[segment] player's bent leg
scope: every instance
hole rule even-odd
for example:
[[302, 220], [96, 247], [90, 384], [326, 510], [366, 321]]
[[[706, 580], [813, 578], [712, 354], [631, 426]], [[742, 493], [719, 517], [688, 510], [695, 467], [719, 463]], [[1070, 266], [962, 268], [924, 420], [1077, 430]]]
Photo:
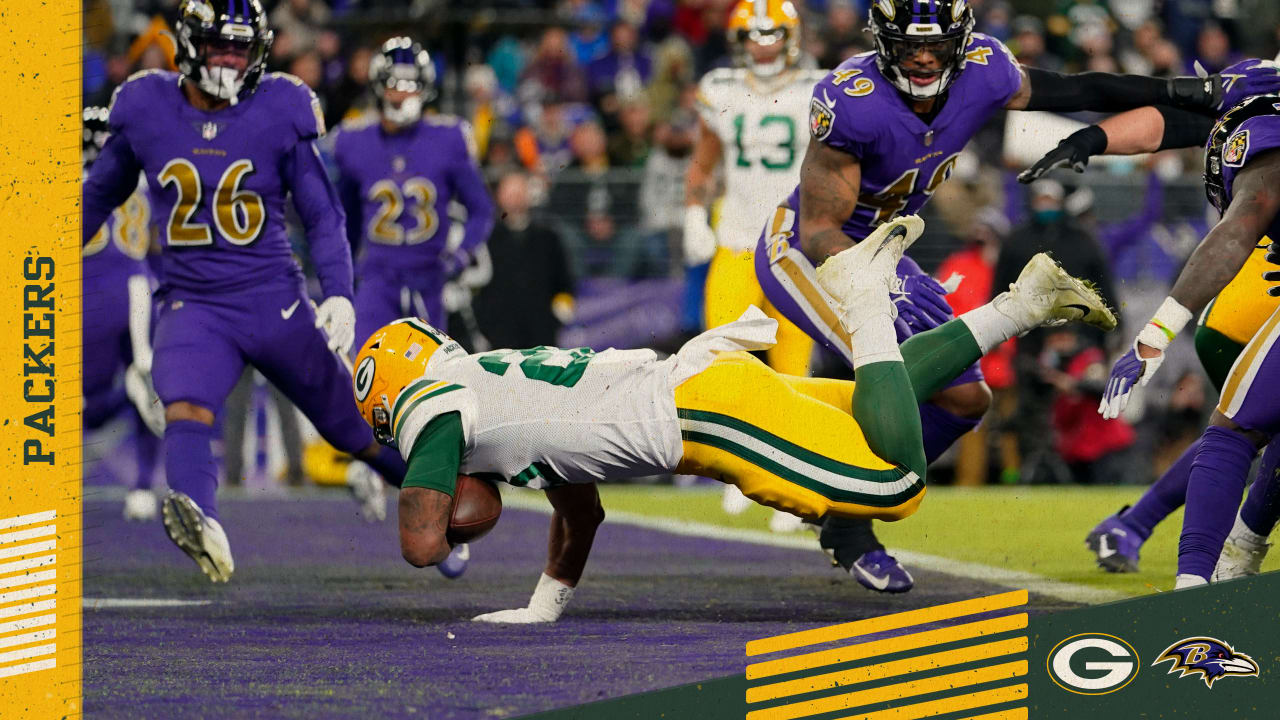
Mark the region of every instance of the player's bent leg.
[[858, 425], [848, 413], [800, 393], [754, 357], [741, 353], [723, 354], [711, 367], [676, 388], [676, 404], [684, 439], [684, 457], [677, 472], [705, 475], [735, 484], [754, 501], [813, 520], [829, 514], [895, 520], [913, 514], [923, 495], [925, 477], [907, 472], [875, 456], [867, 446]]
[[1258, 574], [1271, 544], [1266, 541], [1280, 518], [1280, 477], [1276, 477], [1280, 464], [1280, 439], [1273, 438], [1264, 451], [1255, 479], [1237, 516], [1214, 571], [1212, 582], [1219, 582]]
[[[770, 367], [781, 373], [796, 376], [805, 376], [809, 374], [812, 356], [815, 343], [807, 333], [796, 325], [784, 314], [775, 308], [763, 295], [762, 290], [759, 295], [764, 303], [763, 309], [767, 315], [778, 321], [777, 344], [765, 352]], [[757, 284], [753, 276], [750, 282]]]
[[1210, 427], [1206, 430], [1192, 470], [1186, 498], [1187, 506], [1179, 548], [1178, 587], [1208, 582], [1217, 564], [1241, 497], [1248, 471], [1258, 448], [1267, 444], [1280, 428], [1280, 404], [1274, 403], [1274, 389], [1280, 382], [1280, 309], [1276, 309], [1250, 341], [1230, 372]]

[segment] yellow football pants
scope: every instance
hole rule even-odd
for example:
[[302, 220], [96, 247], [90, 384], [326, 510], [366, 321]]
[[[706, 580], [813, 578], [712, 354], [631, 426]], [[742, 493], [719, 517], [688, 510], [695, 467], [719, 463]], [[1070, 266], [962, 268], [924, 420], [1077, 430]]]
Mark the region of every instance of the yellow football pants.
[[830, 515], [887, 520], [903, 519], [914, 512], [925, 495], [924, 479], [882, 460], [871, 451], [850, 409], [854, 382], [794, 377], [777, 374], [748, 353], [725, 353], [708, 368], [675, 389], [675, 400], [682, 431], [684, 456], [676, 472], [711, 477], [737, 486], [744, 494], [761, 504], [814, 520]]
[[1202, 324], [1241, 345], [1247, 344], [1280, 304], [1280, 298], [1271, 297], [1266, 292], [1270, 284], [1263, 280], [1262, 273], [1276, 268], [1265, 260], [1270, 239], [1264, 237], [1259, 248], [1255, 249], [1237, 275], [1218, 295], [1206, 309]]
[[778, 322], [777, 344], [765, 352], [769, 365], [780, 373], [797, 376], [808, 375], [814, 341], [769, 303], [756, 278], [752, 251], [740, 252], [718, 246], [709, 268], [705, 287], [704, 318], [707, 329], [717, 327], [737, 320], [749, 305], [755, 305]]

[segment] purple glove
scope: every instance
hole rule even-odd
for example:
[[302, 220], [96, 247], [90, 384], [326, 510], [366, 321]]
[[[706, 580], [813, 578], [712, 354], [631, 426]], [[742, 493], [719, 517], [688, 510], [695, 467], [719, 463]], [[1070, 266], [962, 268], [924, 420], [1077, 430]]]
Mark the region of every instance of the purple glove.
[[462, 273], [470, 263], [471, 259], [471, 255], [465, 251], [459, 249], [454, 251], [446, 252], [441, 258], [446, 280], [452, 280]]
[[1220, 72], [1223, 88], [1223, 99], [1219, 109], [1229, 109], [1242, 101], [1247, 97], [1263, 94], [1271, 94], [1280, 92], [1280, 65], [1271, 60], [1250, 59], [1233, 64]]
[[1135, 387], [1145, 386], [1163, 361], [1164, 353], [1145, 359], [1137, 357], [1136, 344], [1120, 358], [1113, 367], [1099, 407], [1099, 413], [1105, 418], [1111, 419], [1119, 417], [1128, 403], [1130, 395]]
[[926, 274], [898, 275], [891, 292], [891, 296], [897, 308], [899, 315], [913, 331], [917, 333], [932, 329], [954, 318], [953, 311], [945, 299], [946, 290], [938, 281]]

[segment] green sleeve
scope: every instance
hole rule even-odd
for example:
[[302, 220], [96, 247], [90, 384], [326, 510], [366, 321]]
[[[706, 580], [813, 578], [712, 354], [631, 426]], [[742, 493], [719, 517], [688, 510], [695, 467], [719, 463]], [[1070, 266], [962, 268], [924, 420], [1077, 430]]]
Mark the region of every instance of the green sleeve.
[[455, 490], [457, 475], [459, 471], [464, 440], [460, 414], [455, 411], [434, 417], [419, 434], [407, 460], [407, 469], [402, 487], [419, 487], [436, 490], [452, 496]]

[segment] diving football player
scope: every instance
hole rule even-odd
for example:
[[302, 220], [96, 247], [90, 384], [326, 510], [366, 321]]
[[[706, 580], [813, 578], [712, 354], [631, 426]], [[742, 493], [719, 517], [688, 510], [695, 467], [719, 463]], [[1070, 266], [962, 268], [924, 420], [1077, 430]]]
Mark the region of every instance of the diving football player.
[[816, 273], [850, 331], [857, 383], [780, 375], [743, 351], [765, 350], [775, 342], [777, 324], [752, 305], [738, 321], [702, 333], [665, 361], [651, 351], [536, 348], [469, 355], [446, 335], [416, 319], [402, 319], [374, 333], [357, 355], [353, 388], [358, 405], [380, 441], [397, 447], [409, 465], [398, 503], [402, 556], [415, 567], [439, 563], [451, 551], [446, 535], [458, 473], [545, 490], [554, 509], [548, 564], [527, 607], [482, 615], [477, 620], [496, 622], [544, 622], [557, 620], [580, 578], [602, 513], [594, 483], [663, 472], [698, 474], [734, 484], [756, 502], [807, 518], [842, 517], [894, 520], [909, 516], [922, 500], [927, 467], [917, 402], [947, 384], [993, 346], [1040, 325], [1081, 320], [1107, 330], [1116, 320], [1099, 296], [1042, 254], [1032, 259], [1013, 286], [986, 305], [900, 344], [893, 328], [896, 311], [888, 291], [903, 252], [922, 232], [924, 222], [912, 215], [883, 224], [861, 244], [834, 255]]

